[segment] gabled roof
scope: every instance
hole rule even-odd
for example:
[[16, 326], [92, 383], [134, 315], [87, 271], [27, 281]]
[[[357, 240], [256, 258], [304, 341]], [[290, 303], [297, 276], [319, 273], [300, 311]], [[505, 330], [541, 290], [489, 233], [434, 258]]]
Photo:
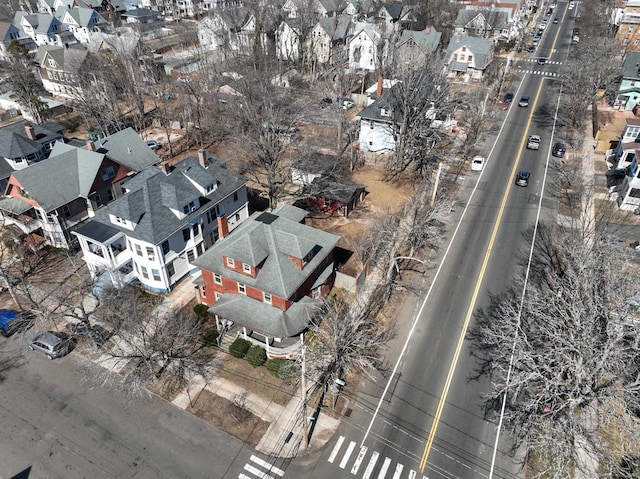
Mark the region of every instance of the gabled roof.
[[340, 40], [344, 40], [348, 35], [350, 27], [352, 24], [350, 15], [339, 15], [341, 16], [329, 17], [323, 17], [319, 19], [319, 24], [333, 41]]
[[95, 143], [96, 151], [105, 154], [114, 161], [133, 171], [141, 171], [146, 168], [159, 162], [159, 158], [140, 136], [130, 127], [113, 134]]
[[[387, 88], [383, 89], [382, 95], [371, 104], [361, 111], [358, 115], [362, 120], [378, 121], [380, 122], [393, 123], [395, 115], [399, 114], [393, 110], [402, 108], [402, 103], [397, 96], [401, 93], [402, 86], [399, 82], [394, 84], [391, 88]], [[383, 110], [389, 111], [390, 115], [382, 115]]]
[[470, 50], [475, 57], [475, 64], [484, 68], [486, 62], [486, 58], [490, 53], [494, 45], [494, 43], [492, 39], [481, 38], [464, 35], [454, 35], [450, 40], [444, 60], [448, 62], [454, 52], [463, 46]]
[[400, 47], [410, 40], [413, 40], [424, 52], [428, 54], [436, 50], [439, 45], [442, 34], [432, 27], [428, 27], [424, 30], [418, 31], [408, 30], [404, 30], [398, 43], [396, 48]]
[[305, 193], [314, 196], [337, 201], [344, 204], [348, 204], [357, 195], [365, 189], [364, 185], [355, 183], [340, 177], [332, 175], [323, 175], [314, 179], [311, 184], [305, 187]]
[[382, 8], [383, 8], [387, 11], [389, 15], [393, 20], [393, 21], [397, 21], [400, 17], [402, 13], [403, 8], [403, 4], [400, 2], [394, 2], [390, 3], [385, 3]]
[[[56, 138], [62, 137], [63, 133], [63, 128], [59, 125], [52, 123], [46, 123], [42, 125], [33, 124], [26, 120], [21, 120], [0, 128], [0, 156], [6, 158], [18, 158], [25, 157], [42, 149], [42, 145]], [[35, 140], [30, 140], [26, 135], [25, 125], [31, 125], [35, 136]]]
[[47, 56], [51, 57], [57, 65], [57, 68], [68, 73], [75, 73], [79, 71], [88, 54], [88, 50], [81, 44], [73, 44], [63, 47], [47, 45], [43, 45], [39, 47], [35, 57], [36, 60], [44, 69], [51, 68], [47, 62], [45, 65], [44, 61]]
[[627, 53], [624, 61], [622, 69], [622, 77], [629, 79], [640, 79], [640, 52], [631, 51]]
[[14, 17], [14, 25], [19, 25], [28, 24], [33, 28], [36, 33], [46, 34], [50, 32], [52, 24], [56, 23], [60, 23], [53, 15], [46, 13], [27, 14], [27, 13], [18, 11]]
[[459, 11], [454, 26], [461, 27], [465, 27], [477, 19], [481, 21], [491, 29], [499, 30], [505, 27], [508, 23], [510, 17], [508, 12], [506, 11], [489, 8], [482, 9], [473, 7], [474, 8], [467, 8]]
[[[183, 207], [193, 201], [197, 202], [201, 197], [203, 202], [212, 207], [240, 188], [246, 183], [247, 179], [210, 163], [206, 169], [201, 166], [197, 158], [189, 157], [176, 164], [168, 176], [158, 167], [148, 167], [126, 183], [129, 192], [100, 211], [92, 221], [106, 224], [125, 232], [127, 236], [154, 244], [159, 244], [177, 231], [190, 224], [202, 214], [202, 209], [198, 209], [182, 218], [178, 218], [170, 209], [181, 211]], [[137, 223], [132, 231], [111, 223], [108, 215], [114, 215]], [[195, 187], [192, 181], [217, 185], [213, 191], [204, 195]]]
[[58, 7], [55, 12], [55, 17], [63, 22], [67, 14], [74, 20], [76, 24], [82, 27], [89, 27], [92, 18], [97, 17], [99, 18], [98, 23], [104, 23], [105, 21], [96, 11], [91, 8], [86, 8], [80, 7], [76, 8]]
[[[299, 223], [296, 219], [300, 216], [308, 214], [304, 210], [288, 205], [284, 205], [269, 213], [257, 212], [234, 229], [228, 236], [217, 242], [193, 263], [197, 266], [283, 298], [292, 298], [305, 281], [313, 274], [335, 247], [341, 237]], [[259, 267], [259, 272], [255, 278], [227, 269], [223, 263], [224, 256]], [[288, 257], [304, 258], [310, 251], [316, 254], [302, 270]]]
[[158, 12], [151, 10], [152, 9], [141, 7], [143, 8], [136, 8], [125, 12], [121, 14], [122, 17], [143, 18], [157, 16]]
[[13, 175], [30, 195], [46, 212], [50, 212], [80, 197], [86, 198], [91, 192], [91, 188], [103, 161], [104, 155], [57, 142], [47, 161], [35, 163], [27, 168], [14, 172]]
[[19, 34], [20, 32], [18, 28], [8, 21], [1, 20], [0, 23], [0, 42], [4, 42], [9, 43], [12, 39], [10, 34]]

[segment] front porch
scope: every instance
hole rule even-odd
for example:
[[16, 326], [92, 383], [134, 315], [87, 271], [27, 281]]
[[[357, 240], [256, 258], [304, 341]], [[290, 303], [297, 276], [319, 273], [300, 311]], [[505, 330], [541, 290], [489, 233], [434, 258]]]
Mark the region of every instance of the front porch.
[[[216, 321], [220, 335], [218, 339], [219, 348], [227, 349], [239, 337], [244, 339], [255, 345], [259, 346], [265, 349], [269, 359], [295, 359], [298, 355], [300, 351], [301, 343], [299, 336], [286, 338], [275, 338], [269, 337], [257, 331], [249, 330], [243, 326], [234, 324], [227, 320], [216, 318]], [[232, 324], [223, 325], [225, 321]]]

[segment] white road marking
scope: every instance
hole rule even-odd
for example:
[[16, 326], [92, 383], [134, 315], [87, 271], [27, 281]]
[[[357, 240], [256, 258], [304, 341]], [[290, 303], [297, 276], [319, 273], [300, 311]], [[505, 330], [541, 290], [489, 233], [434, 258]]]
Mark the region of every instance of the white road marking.
[[379, 479], [383, 479], [386, 475], [388, 469], [391, 462], [391, 458], [387, 457], [386, 457], [379, 473], [377, 477]]
[[351, 474], [357, 474], [359, 468], [361, 464], [368, 449], [366, 446], [362, 446], [357, 457], [355, 462], [351, 470]]
[[368, 465], [362, 478], [363, 479], [369, 479], [377, 461], [379, 454], [377, 451], [374, 451]]
[[404, 467], [405, 466], [401, 464], [397, 464], [396, 467], [395, 472], [393, 476], [393, 479], [400, 479], [400, 477]]
[[342, 470], [345, 468], [356, 445], [356, 441], [351, 441], [345, 453], [339, 466]]
[[282, 470], [272, 465], [266, 461], [265, 461], [259, 457], [252, 455], [250, 459], [254, 462], [270, 472], [280, 476], [283, 476], [285, 471]]
[[245, 464], [244, 469], [249, 472], [251, 473], [260, 479], [274, 479], [273, 477], [254, 467], [249, 464]]
[[328, 462], [333, 463], [338, 452], [341, 447], [343, 442], [344, 442], [345, 438], [344, 436], [340, 436], [336, 444], [333, 449], [331, 454], [328, 460]]

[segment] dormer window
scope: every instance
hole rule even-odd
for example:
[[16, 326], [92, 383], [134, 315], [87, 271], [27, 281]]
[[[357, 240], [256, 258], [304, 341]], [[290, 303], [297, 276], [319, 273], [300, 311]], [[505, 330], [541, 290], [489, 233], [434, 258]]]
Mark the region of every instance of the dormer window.
[[207, 184], [206, 191], [207, 194], [212, 192], [213, 190], [214, 192], [214, 185], [213, 183], [208, 185]]
[[233, 268], [235, 266], [235, 262], [232, 258], [228, 257], [226, 259], [227, 266]]
[[188, 214], [195, 211], [197, 208], [195, 201], [191, 201], [189, 204], [184, 206], [183, 208], [183, 212], [186, 214]]
[[115, 177], [115, 171], [113, 167], [114, 166], [109, 166], [107, 167], [101, 171], [101, 176], [103, 181], [107, 181], [112, 178]]
[[269, 293], [263, 292], [263, 294], [264, 302], [268, 304], [272, 304], [272, 295]]
[[251, 265], [250, 265], [246, 263], [242, 263], [243, 271], [245, 273], [250, 274], [251, 272]]
[[385, 116], [386, 117], [390, 116], [390, 110], [386, 108], [381, 108], [381, 116]]

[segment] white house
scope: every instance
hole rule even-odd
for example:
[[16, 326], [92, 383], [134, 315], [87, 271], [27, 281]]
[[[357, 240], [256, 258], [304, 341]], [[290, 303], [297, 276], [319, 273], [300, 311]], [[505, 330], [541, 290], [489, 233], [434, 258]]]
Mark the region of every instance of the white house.
[[638, 166], [638, 157], [640, 153], [640, 119], [629, 117], [626, 120], [626, 125], [614, 154], [615, 162], [615, 168], [607, 172], [608, 182], [610, 193], [610, 198], [616, 200], [620, 209], [631, 211], [635, 211], [640, 209], [640, 169]]
[[397, 82], [387, 82], [388, 88], [383, 88], [385, 85], [381, 78], [375, 88], [375, 92], [370, 95], [370, 104], [360, 112], [358, 116], [360, 120], [359, 147], [361, 151], [370, 153], [381, 154], [392, 154], [395, 150], [396, 145], [395, 136], [397, 129], [397, 124], [394, 118], [394, 109], [396, 106], [394, 100], [394, 92]]
[[78, 42], [85, 44], [89, 42], [93, 34], [108, 31], [109, 27], [108, 23], [96, 10], [88, 8], [74, 8], [60, 7], [56, 10], [55, 17], [71, 32]]
[[486, 68], [493, 60], [494, 43], [492, 39], [475, 37], [464, 35], [454, 35], [451, 39], [444, 57], [445, 65], [445, 70], [449, 79], [458, 79], [465, 82], [471, 80], [480, 81]]
[[[249, 55], [254, 47], [256, 31], [256, 20], [253, 14], [242, 6], [238, 8], [219, 10], [199, 21], [197, 25], [198, 36], [201, 46], [211, 50], [220, 50], [223, 54], [244, 55]], [[266, 33], [260, 33], [260, 42], [265, 51], [268, 41]]]
[[193, 261], [218, 240], [248, 217], [246, 179], [212, 163], [201, 149], [197, 158], [189, 157], [172, 166], [165, 163], [147, 168], [127, 183], [125, 195], [110, 204], [92, 220], [74, 231], [82, 249], [84, 259], [92, 276], [100, 281], [120, 287], [137, 279], [146, 288], [152, 291], [167, 292], [183, 277], [196, 271]]
[[357, 23], [353, 29], [353, 35], [349, 41], [349, 70], [353, 72], [374, 71], [386, 65], [387, 49], [387, 39], [384, 38], [374, 24], [364, 23]]
[[62, 46], [67, 44], [76, 43], [77, 41], [66, 25], [53, 15], [41, 13], [35, 14], [29, 14], [20, 10], [14, 15], [13, 25], [20, 29], [20, 37], [30, 37], [37, 46], [45, 45]]
[[302, 43], [301, 38], [305, 29], [301, 23], [303, 19], [297, 18], [285, 18], [279, 25], [275, 33], [275, 41], [276, 57], [280, 60], [296, 61], [300, 58], [302, 50]]

